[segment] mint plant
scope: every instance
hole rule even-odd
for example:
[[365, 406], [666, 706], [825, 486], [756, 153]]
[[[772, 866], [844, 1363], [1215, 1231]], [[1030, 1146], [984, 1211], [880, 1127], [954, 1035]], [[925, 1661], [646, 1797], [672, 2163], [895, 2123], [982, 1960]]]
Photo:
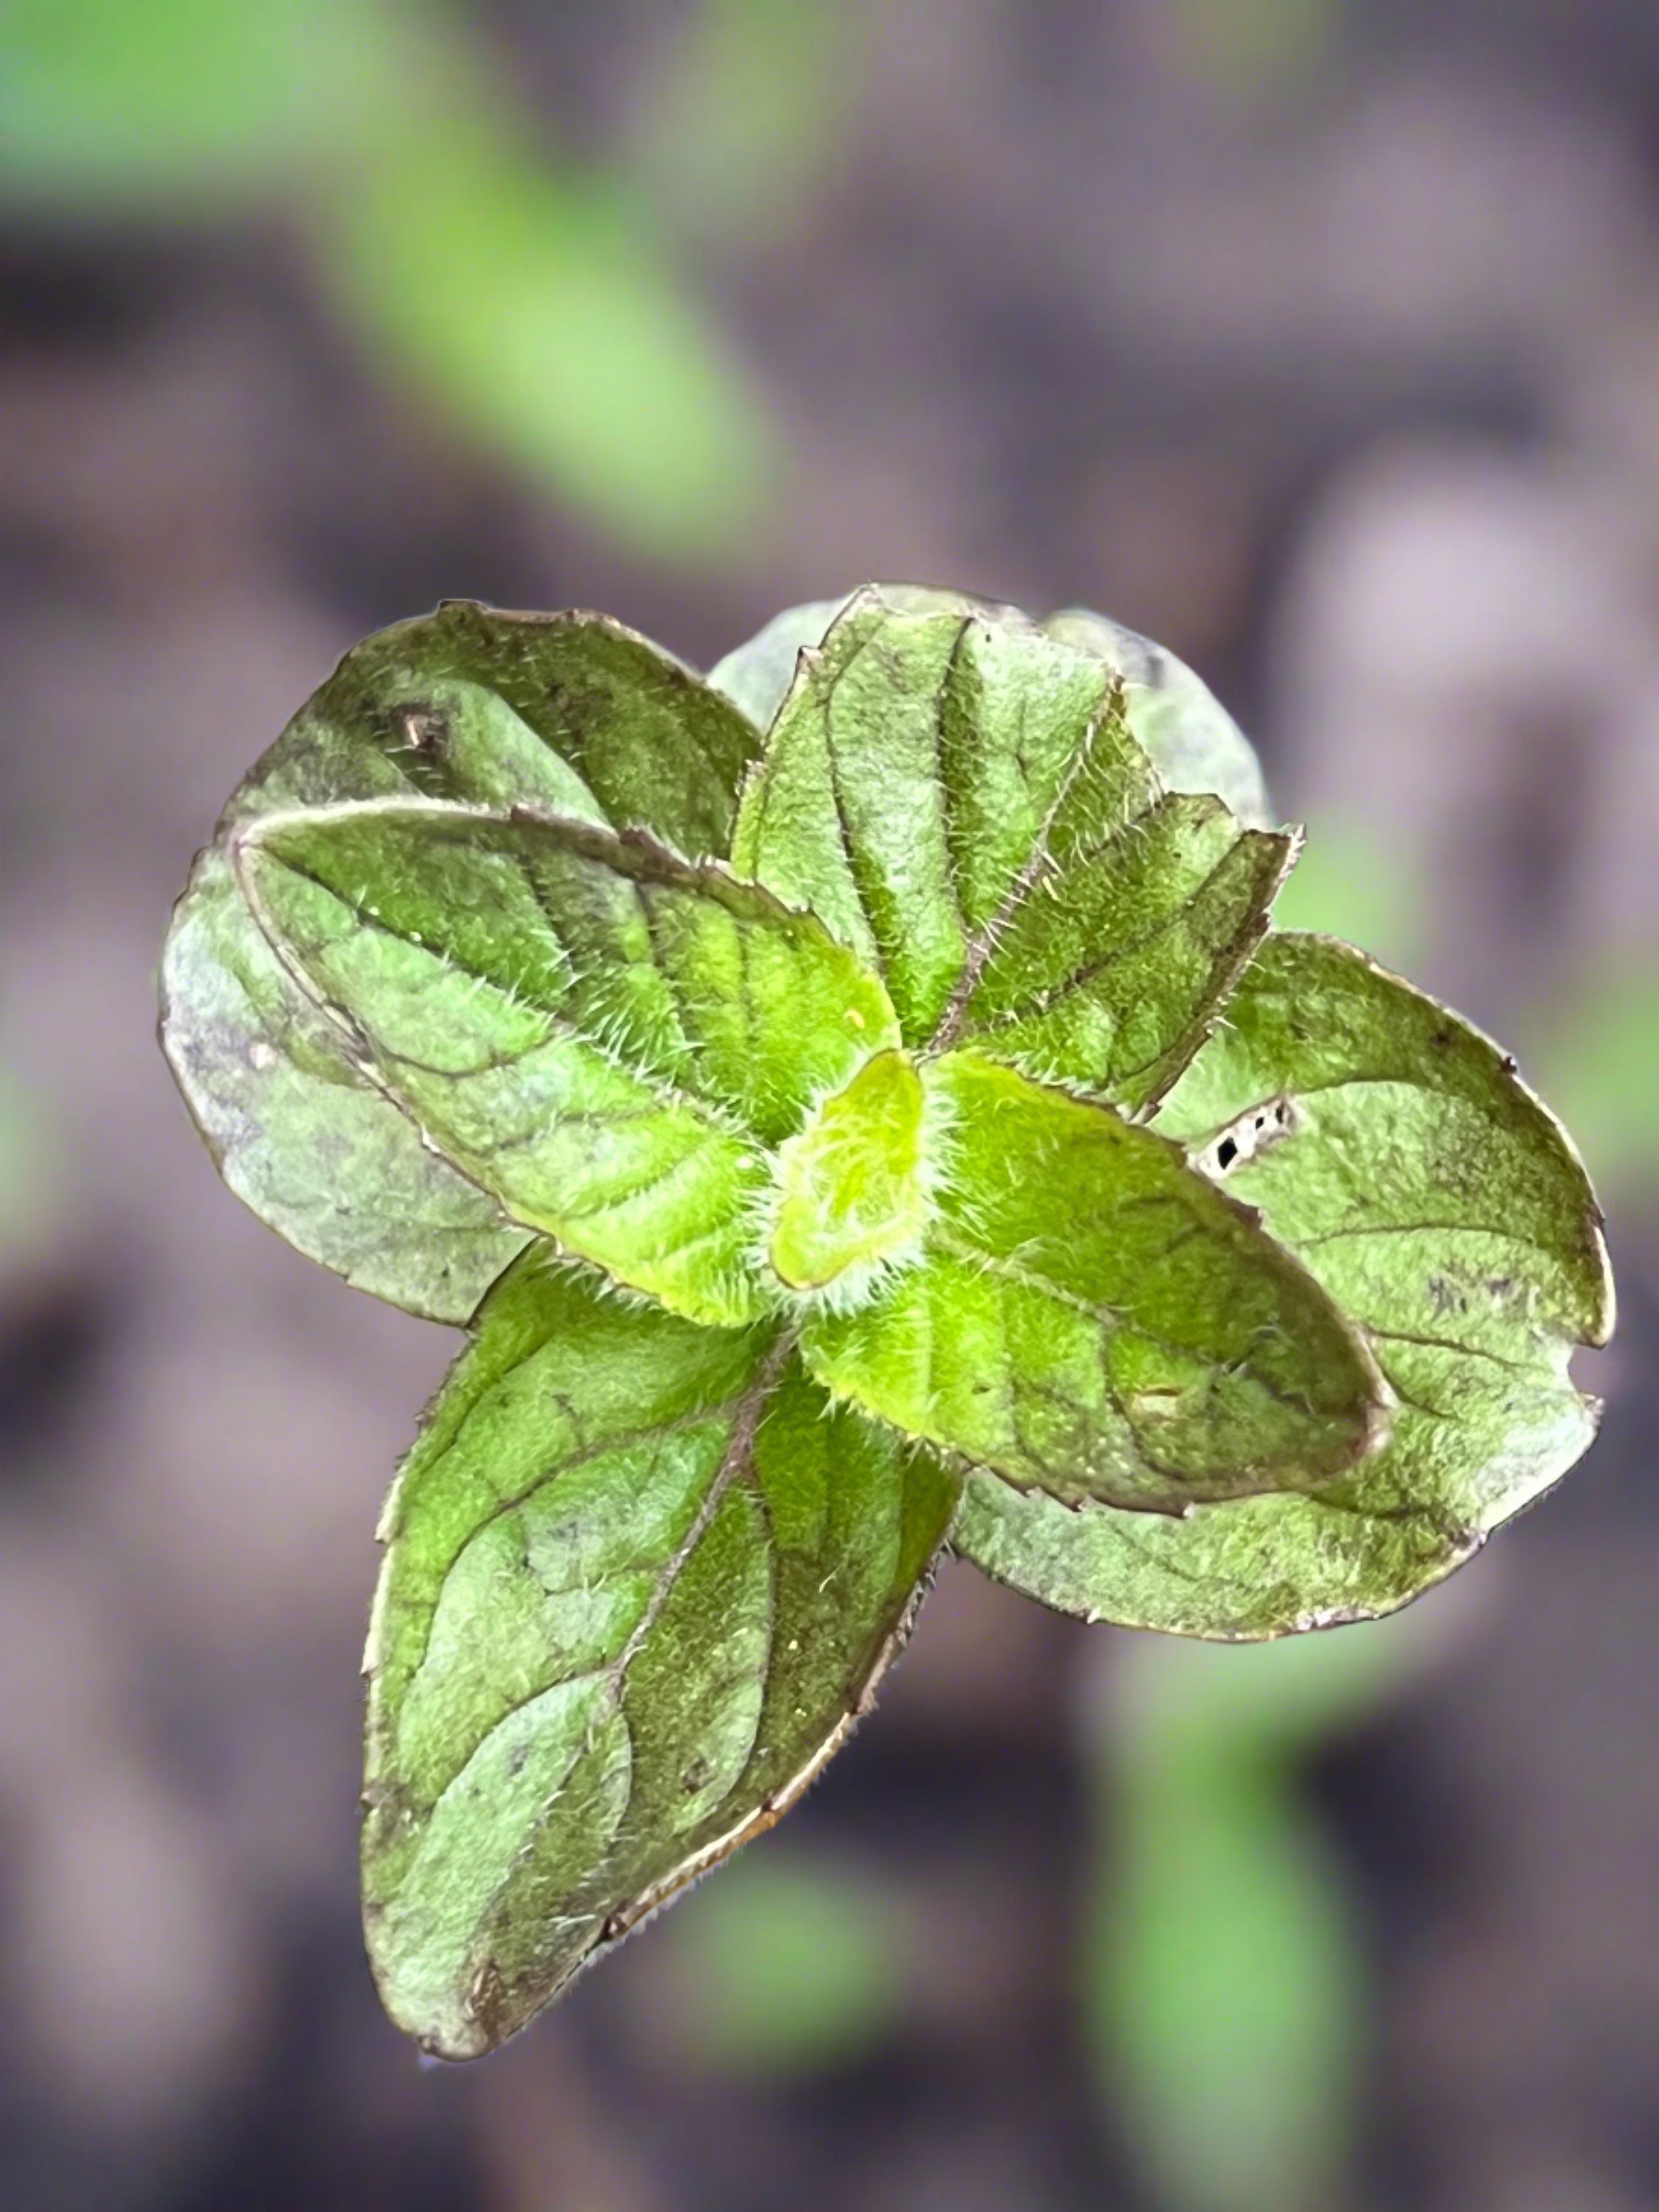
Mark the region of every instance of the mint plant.
[[1595, 1427], [1567, 1363], [1610, 1332], [1613, 1296], [1596, 1206], [1570, 1140], [1485, 1036], [1346, 945], [1268, 928], [1298, 838], [1270, 824], [1254, 756], [1195, 677], [1115, 624], [1074, 612], [1044, 623], [944, 592], [875, 589], [784, 616], [704, 680], [603, 617], [511, 615], [459, 603], [376, 635], [349, 654], [239, 789], [179, 905], [163, 958], [163, 1043], [192, 1114], [232, 1189], [296, 1247], [383, 1299], [469, 1333], [391, 1492], [370, 1637], [363, 1883], [369, 1956], [392, 2017], [438, 2054], [475, 2057], [520, 2028], [583, 1967], [793, 1803], [866, 1710], [946, 1546], [1041, 1601], [1085, 1617], [1218, 1638], [1262, 1638], [1386, 1613], [1443, 1577], [1572, 1465]]

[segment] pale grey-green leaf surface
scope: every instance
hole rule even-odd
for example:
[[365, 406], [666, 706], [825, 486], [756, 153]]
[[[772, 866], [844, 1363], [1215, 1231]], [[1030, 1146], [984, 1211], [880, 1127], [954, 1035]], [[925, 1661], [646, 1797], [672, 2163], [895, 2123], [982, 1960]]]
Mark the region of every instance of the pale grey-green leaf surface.
[[461, 1321], [525, 1243], [525, 1230], [422, 1141], [416, 1126], [356, 1065], [343, 1038], [279, 963], [247, 910], [229, 864], [228, 839], [265, 812], [402, 795], [505, 806], [517, 804], [649, 830], [690, 858], [726, 849], [738, 781], [759, 738], [738, 713], [649, 642], [604, 617], [517, 615], [459, 603], [376, 634], [350, 653], [242, 783], [181, 900], [162, 954], [162, 1042], [187, 1103], [229, 1187], [300, 1249], [374, 1294], [436, 1319]]
[[1124, 683], [1100, 655], [1061, 646], [1011, 611], [893, 605], [871, 592], [855, 598], [802, 664], [742, 799], [732, 864], [812, 909], [884, 973], [909, 1043], [939, 1048], [978, 1037], [1042, 1079], [1067, 1081], [1135, 1109], [1151, 1104], [1184, 1066], [1267, 923], [1267, 908], [1291, 854], [1289, 838], [1242, 829], [1217, 798], [1165, 792], [1126, 717]]
[[[1263, 776], [1254, 748], [1214, 695], [1188, 666], [1161, 646], [1108, 617], [1083, 609], [1067, 608], [1049, 617], [1039, 626], [1070, 647], [1097, 655], [1123, 680], [1125, 712], [1132, 731], [1169, 791], [1218, 795], [1243, 823], [1254, 828], [1269, 828], [1271, 817]], [[811, 601], [785, 610], [714, 665], [708, 680], [763, 730], [769, 727], [794, 678], [799, 653], [820, 646], [833, 621], [850, 602], [845, 599]], [[997, 603], [933, 587], [885, 584], [875, 587], [890, 605], [911, 611], [942, 608], [1023, 623], [1027, 618]]]
[[1365, 1345], [1303, 1267], [1261, 1231], [1249, 1211], [1188, 1166], [1179, 1146], [1113, 1114], [966, 1050], [925, 1065], [922, 1079], [938, 1104], [945, 1148], [920, 1263], [895, 1271], [861, 1308], [810, 1317], [802, 1337], [807, 1365], [835, 1391], [895, 1425], [1065, 1505], [1104, 1498], [1142, 1514], [1182, 1514], [1197, 1499], [1327, 1485], [1372, 1447], [1386, 1420], [1382, 1386]]
[[1344, 1482], [1316, 1497], [1264, 1497], [1200, 1508], [1181, 1523], [1090, 1507], [1071, 1515], [983, 1475], [972, 1479], [957, 1541], [988, 1571], [1063, 1611], [1217, 1638], [1271, 1635], [1389, 1611], [1443, 1577], [1569, 1468], [1591, 1440], [1597, 1409], [1571, 1381], [1572, 1348], [1606, 1340], [1613, 1306], [1598, 1211], [1571, 1144], [1491, 1042], [1437, 1004], [1335, 941], [1285, 934], [1267, 939], [1230, 1004], [1227, 1017], [1166, 1103], [1158, 1125], [1185, 1140], [1206, 1175], [1249, 1204], [1369, 1334], [1397, 1401], [1390, 1441]]
[[718, 1331], [621, 1303], [528, 1253], [488, 1298], [389, 1500], [381, 1533], [388, 1547], [372, 1626], [363, 1881], [370, 1956], [389, 2012], [430, 2049], [453, 2058], [477, 2056], [524, 2025], [582, 1966], [788, 1808], [846, 1735], [902, 1640], [957, 1502], [957, 1480], [940, 1462], [830, 1406], [773, 1330]]
[[1124, 677], [1129, 724], [1170, 791], [1218, 795], [1241, 823], [1264, 829], [1273, 821], [1265, 782], [1255, 750], [1225, 708], [1194, 671], [1169, 650], [1108, 617], [1073, 607], [1049, 616], [1042, 626], [1050, 635], [1078, 648], [1097, 653]]
[[769, 728], [794, 678], [800, 653], [820, 644], [830, 626], [846, 603], [845, 599], [811, 601], [781, 611], [750, 639], [716, 662], [708, 673], [708, 686], [730, 700], [748, 720], [763, 731]]
[[363, 1063], [442, 1153], [495, 1199], [506, 1214], [695, 1320], [733, 1326], [758, 1317], [768, 1296], [752, 1262], [757, 1213], [770, 1180], [766, 1149], [793, 1132], [818, 1095], [846, 1084], [869, 1054], [897, 1042], [892, 1011], [880, 986], [818, 922], [712, 863], [688, 864], [638, 831], [622, 836], [592, 823], [393, 801], [263, 817], [237, 843], [238, 863], [255, 914], [284, 959], [350, 1033]]

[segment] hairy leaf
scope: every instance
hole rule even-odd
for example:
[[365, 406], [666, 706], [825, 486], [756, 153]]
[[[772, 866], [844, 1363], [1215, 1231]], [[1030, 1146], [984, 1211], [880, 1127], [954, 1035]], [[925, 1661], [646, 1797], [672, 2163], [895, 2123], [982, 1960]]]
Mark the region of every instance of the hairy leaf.
[[1247, 959], [1267, 932], [1268, 908], [1294, 853], [1289, 836], [1244, 830], [1214, 797], [1169, 794], [1107, 837], [1068, 854], [1055, 837], [1052, 876], [993, 933], [990, 951], [963, 1000], [952, 1034], [1011, 1059], [1040, 1079], [1081, 1087], [1134, 1110], [1157, 1101], [1189, 1061]]
[[1600, 1218], [1568, 1140], [1484, 1037], [1341, 944], [1265, 933], [1295, 839], [1268, 830], [1255, 757], [1197, 678], [1133, 633], [1074, 610], [1040, 624], [997, 604], [906, 586], [789, 612], [702, 683], [643, 640], [595, 616], [520, 617], [454, 606], [366, 641], [308, 704], [238, 793], [174, 917], [163, 974], [164, 1043], [227, 1180], [291, 1241], [386, 1298], [473, 1329], [392, 1493], [373, 1632], [363, 1885], [371, 1954], [390, 2011], [434, 2051], [465, 2057], [513, 2033], [581, 1967], [787, 1808], [842, 1740], [900, 1642], [943, 1542], [1060, 1609], [1214, 1638], [1261, 1637], [1388, 1610], [1447, 1572], [1577, 1457], [1595, 1423], [1567, 1362], [1612, 1327]]
[[[1164, 786], [1172, 792], [1218, 795], [1243, 824], [1269, 828], [1271, 819], [1264, 780], [1254, 749], [1224, 708], [1194, 672], [1165, 648], [1105, 617], [1081, 609], [1066, 609], [1047, 618], [1039, 627], [1064, 644], [1101, 659], [1122, 682], [1124, 709], [1131, 732], [1150, 758]], [[844, 599], [812, 601], [784, 611], [713, 668], [708, 679], [763, 731], [769, 727], [794, 678], [800, 652], [820, 646], [833, 621], [850, 603]], [[890, 606], [909, 611], [945, 610], [1024, 626], [1028, 619], [1015, 609], [935, 587], [884, 584], [874, 587]]]
[[[762, 765], [745, 789], [732, 849], [733, 866], [814, 909], [832, 930], [883, 969], [908, 1043], [925, 1044], [945, 1015], [977, 933], [989, 923], [1030, 848], [1071, 759], [1112, 703], [1112, 680], [1098, 664], [952, 611], [902, 615], [872, 593], [860, 594], [831, 629], [818, 655], [809, 656], [773, 727]], [[982, 655], [1018, 660], [994, 703], [1007, 709], [990, 727], [975, 726], [984, 708], [975, 661]], [[1152, 786], [1151, 770], [1133, 743], [1121, 737], [1112, 750], [1127, 802]], [[995, 847], [981, 855], [975, 840], [988, 821]]]
[[926, 1091], [914, 1065], [900, 1051], [886, 1050], [873, 1056], [847, 1086], [823, 1102], [803, 1130], [781, 1146], [775, 1165], [777, 1195], [769, 1247], [769, 1264], [786, 1287], [803, 1294], [842, 1285], [861, 1291], [874, 1271], [915, 1247], [925, 1222], [928, 1178]]
[[1589, 1443], [1598, 1408], [1573, 1387], [1567, 1363], [1575, 1345], [1604, 1342], [1613, 1323], [1612, 1291], [1597, 1212], [1577, 1154], [1496, 1047], [1443, 1007], [1335, 941], [1287, 935], [1267, 940], [1230, 1005], [1227, 1019], [1166, 1103], [1160, 1126], [1187, 1139], [1205, 1173], [1250, 1203], [1367, 1332], [1397, 1401], [1390, 1441], [1344, 1483], [1317, 1498], [1262, 1498], [1202, 1508], [1178, 1525], [1095, 1508], [1068, 1516], [982, 1477], [972, 1482], [957, 1541], [988, 1571], [1065, 1611], [1219, 1638], [1271, 1635], [1387, 1612], [1443, 1577], [1571, 1467]]
[[1129, 726], [1156, 766], [1162, 781], [1171, 791], [1218, 796], [1243, 824], [1267, 828], [1272, 819], [1263, 775], [1254, 749], [1227, 711], [1194, 672], [1166, 648], [1103, 615], [1071, 607], [1048, 617], [1042, 626], [1048, 634], [1077, 649], [1096, 653], [1123, 677]]
[[1198, 1499], [1327, 1485], [1373, 1445], [1383, 1423], [1380, 1378], [1362, 1341], [1305, 1270], [1260, 1231], [1250, 1214], [1188, 1166], [1178, 1147], [1099, 1107], [1042, 1087], [976, 1054], [964, 1051], [925, 1068], [945, 1131], [945, 1152], [921, 1264], [897, 1273], [858, 1311], [813, 1317], [802, 1336], [807, 1364], [830, 1389], [896, 1425], [1054, 1500], [1106, 1499], [1143, 1513], [1180, 1514]]
[[524, 2025], [582, 1966], [788, 1808], [847, 1735], [902, 1638], [957, 1502], [957, 1481], [940, 1464], [832, 1408], [775, 1334], [701, 1329], [667, 1315], [629, 1309], [530, 1254], [492, 1293], [398, 1480], [382, 1526], [388, 1548], [372, 1630], [363, 1881], [371, 1959], [392, 2018], [445, 2057], [477, 2056]]
[[730, 700], [750, 722], [763, 732], [770, 726], [795, 677], [800, 653], [820, 645], [832, 622], [848, 602], [827, 599], [805, 603], [779, 612], [751, 638], [715, 663], [708, 675], [708, 686]]
[[230, 1188], [299, 1249], [378, 1296], [434, 1318], [461, 1321], [525, 1243], [525, 1231], [422, 1141], [414, 1123], [362, 1074], [342, 1036], [278, 962], [247, 910], [230, 865], [228, 840], [266, 812], [406, 794], [501, 806], [522, 804], [576, 817], [642, 826], [690, 856], [726, 848], [738, 782], [758, 738], [740, 715], [647, 641], [602, 617], [512, 615], [459, 603], [375, 635], [351, 653], [270, 750], [231, 800], [215, 845], [199, 858], [163, 951], [161, 1039], [184, 1095]]
[[744, 801], [733, 849], [734, 865], [816, 911], [886, 975], [908, 1042], [940, 1047], [981, 1036], [1040, 1078], [1067, 1081], [1135, 1109], [1153, 1101], [1195, 1051], [1212, 1016], [1266, 927], [1267, 907], [1291, 854], [1288, 838], [1242, 830], [1218, 799], [1165, 793], [1125, 716], [1125, 685], [1099, 655], [1066, 648], [1011, 611], [929, 605], [911, 611], [866, 592], [848, 605], [785, 701]]
[[709, 864], [689, 865], [636, 832], [625, 838], [593, 825], [393, 802], [266, 817], [238, 845], [239, 863], [259, 922], [303, 979], [347, 1026], [379, 1081], [418, 1122], [425, 1138], [517, 1219], [691, 1317], [730, 1325], [757, 1317], [764, 1296], [750, 1261], [757, 1206], [769, 1180], [761, 1147], [796, 1127], [810, 1102], [896, 1036], [882, 988], [815, 921]]

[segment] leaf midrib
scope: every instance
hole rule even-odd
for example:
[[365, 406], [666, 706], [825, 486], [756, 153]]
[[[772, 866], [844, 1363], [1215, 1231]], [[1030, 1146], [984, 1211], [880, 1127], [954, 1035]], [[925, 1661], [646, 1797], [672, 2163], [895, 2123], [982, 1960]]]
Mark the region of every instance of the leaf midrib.
[[[618, 1653], [599, 1667], [586, 1668], [561, 1680], [604, 1682], [615, 1692], [622, 1684], [728, 1491], [743, 1473], [767, 1404], [778, 1385], [796, 1342], [791, 1331], [782, 1330], [763, 1356], [751, 1381], [736, 1395], [710, 1407], [582, 1449], [543, 1473], [513, 1498], [502, 1500], [469, 1528], [460, 1545], [445, 1565], [429, 1607], [420, 1657], [407, 1672], [404, 1696], [425, 1665], [441, 1595], [462, 1554], [480, 1532], [530, 1501], [548, 1485], [597, 1458], [694, 1428], [730, 1414], [733, 1425], [720, 1459], [685, 1533], [662, 1568], [647, 1607]], [[544, 1685], [513, 1702], [480, 1734], [448, 1780], [423, 1809], [428, 1820], [491, 1738], [552, 1685]], [[525, 1363], [522, 1359], [503, 1372], [496, 1387]], [[395, 1749], [395, 1729], [389, 1741]]]
[[[1100, 732], [1109, 716], [1121, 708], [1124, 689], [1120, 678], [1109, 684], [1099, 710], [1089, 720], [1036, 832], [1030, 852], [1015, 874], [995, 913], [974, 933], [963, 927], [966, 946], [963, 970], [927, 1048], [931, 1054], [948, 1050], [958, 1041], [966, 1023], [970, 1001], [1000, 935], [1020, 912], [1052, 858], [1052, 838], [1060, 811], [1089, 766]], [[1145, 805], [1122, 821], [1086, 854], [1078, 855], [1079, 865], [1097, 858], [1153, 811], [1166, 794], [1149, 763], [1150, 788]], [[952, 870], [951, 881], [960, 914], [960, 891]]]
[[[554, 1034], [542, 1042], [559, 1040], [581, 1047], [616, 1073], [661, 1098], [665, 1107], [683, 1110], [754, 1150], [761, 1148], [758, 1138], [718, 1101], [700, 1098], [656, 1072], [646, 1073], [566, 1016], [538, 1003], [533, 1010]], [[285, 942], [282, 933], [269, 926], [252, 887], [244, 882], [242, 893], [266, 941], [305, 994], [354, 1043], [365, 1043], [364, 1030], [347, 1009], [331, 999]], [[354, 929], [404, 946], [415, 941], [356, 903], [342, 897], [337, 889], [301, 863], [281, 857], [277, 863], [334, 899], [354, 916]], [[416, 948], [512, 1004], [514, 994], [497, 980], [452, 952], [422, 945]], [[488, 1070], [457, 1072], [428, 1069], [436, 1079], [462, 1083]], [[382, 1078], [378, 1085], [419, 1127], [419, 1118]], [[404, 1054], [385, 1054], [394, 1064], [422, 1068], [422, 1064]], [[512, 1066], [541, 1047], [532, 1046], [492, 1066]], [[526, 875], [526, 884], [540, 906], [535, 886]], [[378, 1060], [382, 1054], [371, 1042], [368, 1048]], [[247, 842], [264, 843], [264, 835]]]
[[[975, 1268], [1044, 1295], [1093, 1320], [1104, 1333], [1127, 1327], [1175, 1355], [1192, 1358], [1194, 1347], [1170, 1338], [1117, 1307], [1087, 1298], [1021, 1264], [1012, 1255], [993, 1254], [943, 1220], [930, 1224], [929, 1240]], [[1315, 1419], [1332, 1419], [1301, 1399], [1274, 1386], [1253, 1365], [1249, 1369], [1252, 1377], [1273, 1401]], [[1172, 1472], [1160, 1467], [1146, 1450], [1118, 1395], [1103, 1370], [1103, 1379], [1108, 1398], [1136, 1437], [1137, 1448], [1158, 1472]], [[1201, 1224], [1194, 1224], [1182, 1232], [1183, 1237], [1200, 1231]]]

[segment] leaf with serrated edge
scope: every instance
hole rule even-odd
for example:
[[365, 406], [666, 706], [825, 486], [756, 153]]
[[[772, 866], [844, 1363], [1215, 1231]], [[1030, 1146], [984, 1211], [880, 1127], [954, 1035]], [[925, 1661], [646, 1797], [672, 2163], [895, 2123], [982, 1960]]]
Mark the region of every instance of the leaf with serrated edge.
[[1105, 616], [1081, 608], [1067, 608], [1048, 617], [1042, 626], [1048, 634], [1079, 650], [1097, 653], [1123, 677], [1130, 726], [1170, 791], [1218, 796], [1241, 822], [1253, 828], [1268, 828], [1272, 819], [1261, 766], [1247, 737], [1200, 678], [1167, 648]]
[[[808, 655], [773, 727], [761, 766], [744, 788], [732, 849], [733, 868], [811, 908], [843, 939], [883, 969], [908, 1044], [924, 1044], [938, 1025], [963, 973], [974, 931], [993, 918], [996, 898], [1008, 888], [1085, 734], [1110, 704], [1111, 678], [1096, 662], [1049, 646], [1041, 656], [1025, 753], [1018, 754], [1000, 726], [954, 775], [951, 757], [970, 751], [976, 732], [950, 729], [953, 670], [976, 623], [957, 611], [902, 614], [870, 592], [860, 594], [831, 628], [819, 653]], [[1115, 750], [1124, 776], [1150, 788], [1152, 774], [1139, 750], [1125, 738]], [[976, 859], [974, 831], [988, 819], [996, 824], [997, 850]]]
[[1205, 1171], [1250, 1204], [1367, 1329], [1398, 1401], [1390, 1441], [1344, 1483], [1320, 1498], [1263, 1498], [1203, 1508], [1178, 1525], [1093, 1507], [1068, 1515], [987, 1477], [971, 1480], [957, 1542], [988, 1572], [1060, 1609], [1129, 1624], [1224, 1638], [1270, 1636], [1391, 1611], [1451, 1572], [1498, 1527], [1559, 1479], [1589, 1444], [1598, 1410], [1571, 1382], [1573, 1346], [1604, 1342], [1613, 1326], [1613, 1297], [1598, 1210], [1572, 1146], [1493, 1044], [1436, 1002], [1336, 941], [1286, 934], [1268, 939], [1229, 1006], [1228, 1017], [1166, 1103], [1158, 1126], [1185, 1139]]
[[1165, 793], [1125, 717], [1125, 685], [1100, 655], [1064, 647], [1009, 611], [930, 605], [912, 611], [867, 592], [848, 604], [785, 700], [741, 806], [732, 864], [812, 908], [884, 973], [908, 1041], [940, 1048], [978, 1037], [1042, 1079], [1065, 1081], [1136, 1110], [1153, 1102], [1191, 1057], [1227, 989], [1266, 928], [1267, 908], [1292, 853], [1289, 837], [1241, 829], [1218, 799]]
[[[1267, 792], [1259, 762], [1248, 739], [1206, 684], [1168, 649], [1104, 616], [1070, 607], [1043, 619], [1041, 629], [1066, 645], [1097, 656], [1122, 680], [1125, 712], [1131, 729], [1169, 791], [1218, 795], [1241, 823], [1255, 829], [1272, 826]], [[769, 727], [794, 678], [800, 652], [817, 647], [849, 599], [811, 601], [784, 611], [712, 668], [708, 680], [763, 730]], [[947, 609], [1024, 625], [1029, 618], [1004, 605], [936, 587], [884, 583], [873, 587], [890, 605], [914, 611]]]
[[813, 1316], [802, 1334], [806, 1364], [831, 1389], [905, 1431], [1060, 1500], [1103, 1499], [1146, 1513], [1181, 1513], [1199, 1499], [1328, 1486], [1375, 1445], [1385, 1422], [1382, 1383], [1364, 1342], [1304, 1267], [1263, 1234], [1248, 1211], [1188, 1167], [1179, 1147], [1101, 1107], [1036, 1083], [972, 1051], [923, 1066], [943, 1138], [933, 1205], [920, 1263], [896, 1273], [857, 1311]]
[[529, 1253], [488, 1298], [389, 1499], [381, 1532], [388, 1547], [371, 1627], [364, 1863], [365, 1922], [374, 1972], [393, 2020], [443, 2057], [477, 2057], [524, 2026], [583, 1966], [788, 1808], [848, 1734], [902, 1641], [957, 1503], [957, 1481], [939, 1462], [830, 1407], [772, 1330], [714, 1331], [621, 1303]]
[[816, 921], [711, 863], [687, 864], [645, 838], [582, 823], [393, 802], [264, 818], [237, 846], [252, 908], [284, 958], [349, 1029], [378, 1079], [449, 1160], [495, 1198], [506, 1213], [691, 1318], [736, 1326], [763, 1311], [767, 1297], [750, 1261], [768, 1175], [763, 1148], [793, 1129], [817, 1094], [839, 1086], [896, 1034], [882, 987]]
[[1169, 793], [1127, 825], [1056, 867], [1042, 896], [1027, 896], [992, 933], [991, 949], [946, 1030], [951, 1041], [974, 1042], [1039, 1078], [1084, 1090], [1135, 1112], [1154, 1103], [1188, 1063], [1246, 961], [1267, 933], [1268, 908], [1294, 854], [1295, 842], [1288, 834], [1243, 831], [1217, 798]]
[[459, 602], [375, 635], [351, 652], [240, 786], [179, 902], [162, 957], [162, 1042], [181, 1091], [227, 1182], [252, 1209], [301, 1250], [372, 1293], [435, 1319], [462, 1321], [525, 1242], [525, 1231], [422, 1141], [417, 1128], [356, 1066], [342, 1036], [276, 960], [246, 908], [231, 869], [228, 840], [264, 812], [401, 795], [501, 805], [521, 804], [618, 825], [639, 823], [690, 856], [726, 849], [738, 781], [759, 739], [740, 714], [647, 641], [602, 616], [520, 616]]
[[793, 679], [801, 651], [817, 647], [846, 600], [828, 599], [806, 603], [785, 610], [769, 620], [757, 635], [721, 659], [708, 671], [708, 682], [763, 731], [768, 730]]

